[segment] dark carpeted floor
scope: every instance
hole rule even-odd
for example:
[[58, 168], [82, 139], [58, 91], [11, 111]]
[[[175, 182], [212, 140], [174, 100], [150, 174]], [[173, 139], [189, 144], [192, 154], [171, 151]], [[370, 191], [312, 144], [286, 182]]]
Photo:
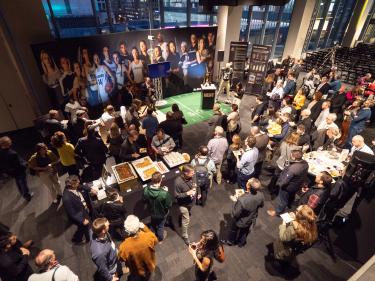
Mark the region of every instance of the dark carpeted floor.
[[[52, 201], [46, 188], [41, 185], [38, 178], [29, 176], [30, 187], [36, 194], [28, 205], [20, 198], [13, 180], [0, 183], [0, 221], [10, 226], [13, 231], [18, 234], [21, 239], [33, 239], [35, 243], [32, 252], [32, 256], [36, 254], [38, 250], [45, 248], [53, 249], [61, 263], [69, 266], [84, 281], [91, 281], [95, 268], [91, 260], [88, 246], [74, 246], [69, 242], [76, 227], [69, 225], [62, 206], [57, 208], [51, 205]], [[266, 244], [272, 242], [278, 234], [278, 229], [281, 219], [267, 216], [266, 211], [272, 204], [270, 197], [266, 194], [267, 201], [264, 208], [260, 211], [256, 226], [248, 237], [247, 245], [243, 248], [233, 247], [225, 247], [226, 260], [223, 264], [215, 263], [214, 267], [219, 280], [242, 281], [283, 280], [283, 277], [273, 276], [267, 271], [264, 257], [266, 253]], [[299, 256], [294, 267], [298, 267], [298, 272], [292, 272], [287, 278], [293, 280], [346, 280], [361, 266], [336, 248], [338, 258], [335, 262], [328, 254], [323, 243], [317, 243], [314, 247]], [[232, 204], [229, 198], [235, 187], [223, 183], [220, 187], [215, 185], [210, 191], [207, 204], [204, 208], [197, 206], [193, 208], [190, 230], [191, 241], [198, 240], [200, 232], [209, 229], [217, 231], [221, 237], [225, 237]], [[173, 281], [186, 281], [193, 280], [193, 262], [181, 238], [172, 229], [167, 228], [168, 236], [165, 242], [157, 247], [157, 262], [158, 266], [156, 280]], [[207, 143], [207, 124], [204, 122], [184, 128], [184, 151], [194, 154], [199, 146]], [[37, 138], [34, 134], [27, 130], [12, 136], [14, 140], [16, 149], [26, 156], [30, 155]], [[245, 96], [240, 107], [242, 127], [242, 134], [247, 134], [250, 126], [249, 108], [254, 102], [254, 97]], [[263, 174], [261, 178], [263, 183], [267, 181], [269, 176]], [[372, 136], [371, 130], [367, 135]]]

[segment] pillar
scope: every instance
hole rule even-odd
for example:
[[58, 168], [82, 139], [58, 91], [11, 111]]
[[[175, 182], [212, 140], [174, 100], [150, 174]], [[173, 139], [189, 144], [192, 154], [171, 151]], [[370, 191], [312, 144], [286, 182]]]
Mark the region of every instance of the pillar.
[[[240, 29], [243, 7], [242, 5], [233, 7], [227, 6], [220, 6], [218, 11], [217, 18], [218, 26], [216, 42], [216, 49], [215, 58], [217, 58], [217, 51], [224, 51], [224, 61], [220, 63], [220, 67], [224, 66], [228, 62], [229, 56], [230, 41], [238, 41], [240, 34]], [[216, 60], [214, 71], [214, 79], [216, 78], [219, 72], [219, 64]]]
[[371, 10], [371, 8], [374, 2], [374, 0], [358, 0], [354, 8], [352, 16], [347, 27], [347, 30], [345, 34], [342, 42], [342, 46], [347, 47], [354, 47], [357, 40], [358, 40], [362, 30], [364, 27], [366, 20], [367, 16]]
[[305, 40], [309, 27], [316, 3], [316, 0], [299, 0], [295, 2], [290, 24], [287, 38], [283, 54], [283, 59], [289, 55], [293, 57], [297, 58], [301, 57]]

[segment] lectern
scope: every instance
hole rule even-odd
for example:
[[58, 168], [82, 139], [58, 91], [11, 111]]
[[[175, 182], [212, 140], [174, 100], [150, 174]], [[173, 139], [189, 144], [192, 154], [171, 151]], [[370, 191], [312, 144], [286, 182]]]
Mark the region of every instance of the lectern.
[[214, 84], [202, 84], [201, 87], [201, 101], [202, 109], [212, 109], [215, 102], [215, 98], [216, 88]]

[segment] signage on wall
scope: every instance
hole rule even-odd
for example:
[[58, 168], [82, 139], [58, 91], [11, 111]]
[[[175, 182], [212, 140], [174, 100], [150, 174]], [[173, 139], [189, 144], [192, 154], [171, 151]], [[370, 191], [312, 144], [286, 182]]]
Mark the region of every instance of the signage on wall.
[[247, 54], [248, 46], [248, 42], [236, 42], [232, 41], [230, 44], [229, 61], [233, 63], [233, 78], [236, 78], [242, 80], [244, 72]]
[[249, 69], [248, 84], [249, 91], [253, 94], [261, 94], [262, 86], [264, 82], [264, 79], [266, 75], [268, 62], [269, 61], [272, 48], [271, 46], [254, 44], [252, 47]]

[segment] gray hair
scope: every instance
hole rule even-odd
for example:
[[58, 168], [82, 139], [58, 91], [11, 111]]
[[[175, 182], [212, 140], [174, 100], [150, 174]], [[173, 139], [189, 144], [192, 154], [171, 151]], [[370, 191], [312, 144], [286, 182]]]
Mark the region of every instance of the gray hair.
[[221, 136], [224, 134], [224, 130], [223, 127], [219, 126], [216, 126], [215, 129], [215, 134], [217, 134]]

